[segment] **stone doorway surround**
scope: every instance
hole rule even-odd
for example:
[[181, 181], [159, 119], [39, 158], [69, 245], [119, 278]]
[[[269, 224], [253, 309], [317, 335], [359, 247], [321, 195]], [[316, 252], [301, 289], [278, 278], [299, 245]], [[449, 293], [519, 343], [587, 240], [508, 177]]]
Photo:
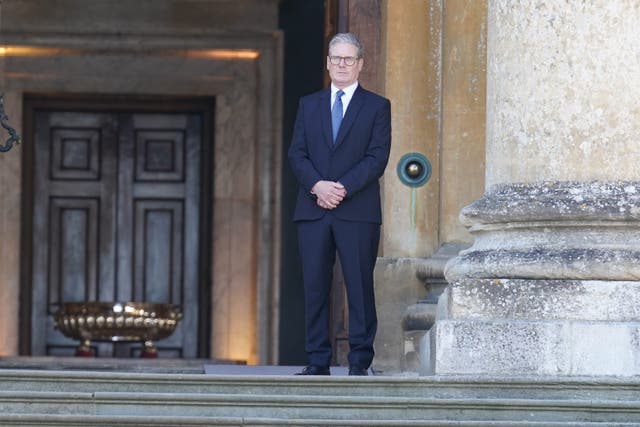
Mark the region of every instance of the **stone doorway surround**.
[[[1, 40], [0, 58], [6, 109], [12, 123], [21, 134], [22, 104], [25, 94], [136, 96], [215, 97], [213, 215], [212, 243], [211, 310], [211, 357], [265, 364], [277, 361], [279, 209], [282, 75], [282, 37], [277, 28], [278, 2], [261, 0], [237, 2], [230, 0], [149, 0], [137, 2], [135, 10], [127, 0], [66, 0], [51, 2], [9, 0], [2, 3], [0, 28]], [[21, 258], [30, 257], [29, 248], [21, 246], [21, 204], [31, 196], [23, 193], [21, 184], [32, 172], [22, 167], [20, 146], [0, 158], [0, 301], [0, 355], [14, 355], [19, 353], [18, 333], [20, 312]], [[24, 145], [29, 143], [29, 136], [25, 134]]]

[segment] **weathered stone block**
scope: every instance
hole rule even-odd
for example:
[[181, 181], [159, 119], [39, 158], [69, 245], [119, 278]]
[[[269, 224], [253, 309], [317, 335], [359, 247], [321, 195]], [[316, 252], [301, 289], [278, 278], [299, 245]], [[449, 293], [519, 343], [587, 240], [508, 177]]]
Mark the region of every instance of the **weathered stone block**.
[[581, 320], [613, 322], [618, 321], [640, 321], [640, 282], [632, 281], [536, 280], [514, 279], [463, 279], [452, 283], [446, 291], [447, 299], [441, 302], [444, 312], [440, 316], [462, 319], [507, 319], [530, 320]]
[[517, 375], [572, 375], [633, 376], [640, 375], [640, 323], [591, 322], [585, 321], [525, 321], [519, 320], [501, 321], [457, 320], [439, 320], [430, 333], [437, 343], [434, 355], [428, 360], [423, 359], [422, 372], [426, 374], [434, 373], [438, 375], [456, 374]]

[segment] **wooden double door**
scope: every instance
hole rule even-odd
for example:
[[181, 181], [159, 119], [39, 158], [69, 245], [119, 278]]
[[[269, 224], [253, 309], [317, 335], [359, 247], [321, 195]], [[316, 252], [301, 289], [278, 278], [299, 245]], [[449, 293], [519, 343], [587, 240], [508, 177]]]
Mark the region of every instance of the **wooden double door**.
[[[208, 226], [209, 184], [202, 169], [208, 156], [205, 120], [210, 119], [210, 111], [198, 103], [190, 106], [178, 105], [159, 109], [151, 102], [137, 102], [131, 111], [125, 103], [94, 110], [83, 104], [58, 106], [52, 101], [40, 106], [36, 100], [31, 109], [33, 180], [32, 226], [29, 231], [32, 255], [31, 272], [30, 355], [72, 355], [78, 342], [67, 338], [54, 328], [53, 315], [61, 303], [84, 301], [134, 301], [178, 304], [185, 316], [172, 336], [156, 343], [160, 357], [199, 357], [207, 354], [208, 305], [208, 276], [204, 260], [209, 252], [210, 239]], [[93, 343], [95, 352], [101, 357], [136, 357], [141, 350], [141, 343], [110, 343]]]

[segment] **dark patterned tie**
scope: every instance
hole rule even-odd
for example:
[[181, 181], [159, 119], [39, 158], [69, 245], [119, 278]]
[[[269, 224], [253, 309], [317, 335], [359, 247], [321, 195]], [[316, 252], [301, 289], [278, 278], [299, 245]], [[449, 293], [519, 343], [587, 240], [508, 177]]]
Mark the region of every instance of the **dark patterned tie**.
[[331, 112], [332, 114], [333, 143], [335, 144], [340, 126], [341, 122], [343, 118], [343, 106], [341, 98], [344, 94], [343, 90], [338, 90], [336, 94], [336, 98]]

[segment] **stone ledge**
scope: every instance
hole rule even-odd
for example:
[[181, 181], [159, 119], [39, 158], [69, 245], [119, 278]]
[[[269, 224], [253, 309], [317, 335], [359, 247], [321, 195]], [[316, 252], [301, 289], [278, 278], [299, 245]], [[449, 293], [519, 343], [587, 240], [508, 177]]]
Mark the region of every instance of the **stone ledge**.
[[204, 374], [204, 365], [212, 363], [238, 365], [242, 363], [229, 360], [197, 359], [170, 359], [102, 358], [60, 357], [43, 356], [39, 357], [23, 356], [9, 357], [0, 357], [0, 370], [11, 369], [39, 370], [50, 371], [82, 371], [109, 372], [170, 373]]

